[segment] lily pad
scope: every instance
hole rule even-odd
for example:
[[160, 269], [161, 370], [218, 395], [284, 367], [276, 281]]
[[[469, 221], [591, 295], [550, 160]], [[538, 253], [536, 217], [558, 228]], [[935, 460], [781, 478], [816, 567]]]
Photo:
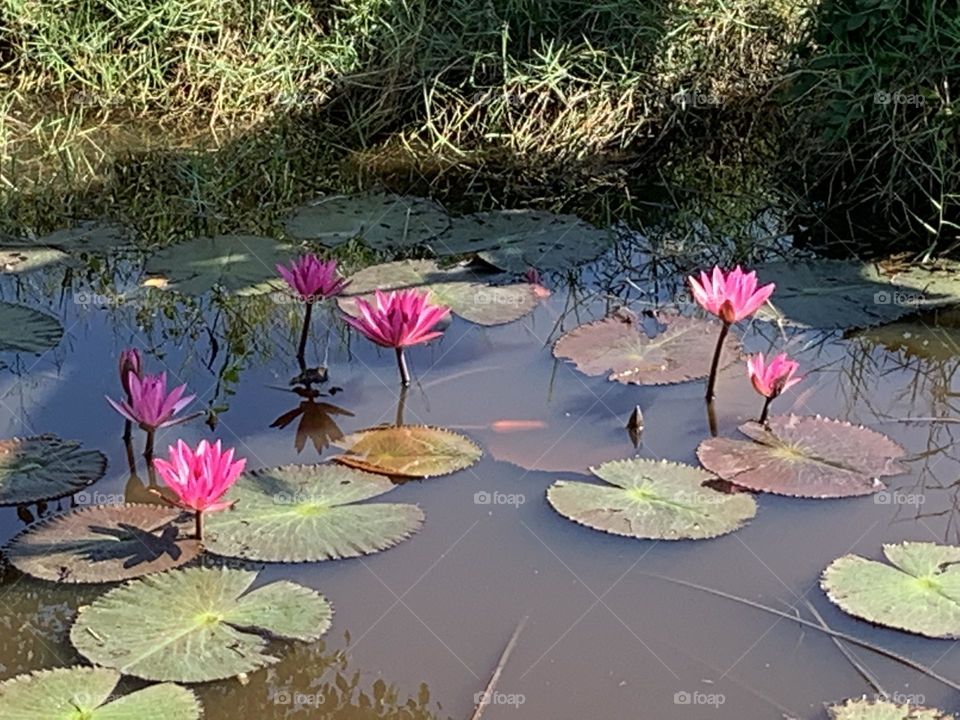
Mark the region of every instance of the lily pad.
[[82, 449], [79, 442], [64, 440], [50, 434], [38, 436], [0, 440], [0, 505], [13, 505], [63, 497], [94, 483], [104, 475], [107, 465], [106, 457], [98, 451]]
[[63, 326], [55, 317], [26, 306], [0, 302], [0, 352], [13, 352], [42, 353], [56, 346], [63, 336]]
[[232, 511], [211, 514], [207, 522], [206, 548], [212, 552], [225, 556], [265, 562], [306, 562], [362, 556], [390, 548], [414, 534], [423, 523], [423, 513], [417, 505], [393, 503], [357, 503], [383, 494], [393, 489], [395, 485], [388, 479], [342, 466], [322, 464], [309, 466], [288, 466], [245, 473], [227, 494], [226, 500], [237, 502]]
[[129, 231], [123, 225], [90, 221], [84, 221], [71, 228], [67, 228], [56, 231], [37, 240], [36, 244], [54, 247], [69, 252], [110, 253], [129, 245], [130, 237]]
[[179, 510], [156, 505], [123, 504], [79, 509], [43, 520], [31, 526], [11, 541], [5, 549], [6, 558], [20, 571], [44, 580], [68, 583], [91, 583], [116, 582], [171, 569], [187, 563], [201, 552], [201, 544], [192, 537], [193, 525], [192, 518], [177, 521], [183, 514]]
[[908, 358], [914, 357], [934, 361], [946, 361], [956, 357], [960, 350], [960, 308], [947, 308], [938, 311], [922, 314], [916, 318], [910, 318], [863, 331], [857, 335], [868, 342], [881, 345], [888, 350], [901, 353]]
[[[571, 360], [581, 372], [589, 376], [608, 375], [609, 380], [626, 384], [655, 385], [678, 383], [706, 377], [721, 328], [720, 323], [670, 312], [660, 313], [657, 318], [666, 328], [652, 339], [638, 323], [635, 315], [621, 308], [602, 320], [582, 325], [563, 335], [554, 345], [553, 354], [559, 359]], [[731, 365], [740, 358], [740, 343], [728, 333], [721, 359], [722, 368]]]
[[352, 276], [345, 296], [337, 299], [341, 309], [351, 315], [356, 315], [356, 295], [370, 300], [377, 289], [385, 291], [409, 288], [417, 288], [428, 293], [431, 302], [449, 306], [452, 312], [470, 322], [486, 326], [509, 323], [529, 313], [550, 292], [541, 286], [525, 282], [502, 285], [485, 284], [480, 277], [462, 268], [446, 270], [440, 268], [436, 262], [428, 260], [405, 260], [372, 266], [360, 271]]
[[372, 194], [363, 196], [337, 196], [323, 199], [299, 208], [285, 223], [286, 232], [292, 237], [302, 240], [314, 240], [330, 247], [338, 246], [358, 237], [372, 250], [386, 251], [417, 246], [445, 231], [451, 222], [442, 206], [428, 199], [387, 194]]
[[401, 478], [424, 478], [448, 474], [467, 468], [477, 462], [482, 455], [481, 449], [465, 436], [445, 429], [426, 426], [406, 425], [402, 426], [387, 426], [361, 430], [346, 437], [335, 444], [345, 452], [331, 459], [345, 465], [370, 472]]
[[595, 259], [612, 246], [614, 240], [610, 232], [595, 227], [572, 215], [563, 215], [531, 210], [504, 210], [476, 214], [454, 219], [449, 230], [430, 244], [437, 256], [475, 253], [486, 262], [502, 270], [514, 273], [521, 273], [532, 267], [542, 270], [571, 270]]
[[267, 639], [316, 640], [331, 627], [332, 608], [325, 598], [313, 590], [288, 581], [279, 581], [250, 591], [258, 573], [234, 569], [189, 568], [166, 572], [129, 582], [99, 597], [89, 606], [81, 607], [70, 633], [71, 642], [80, 653], [94, 664], [114, 668], [125, 674], [156, 681], [204, 682], [228, 678], [277, 662], [268, 652]]
[[829, 418], [791, 415], [770, 417], [767, 428], [751, 421], [738, 429], [751, 440], [711, 438], [700, 444], [696, 453], [704, 467], [727, 481], [753, 490], [797, 497], [832, 498], [866, 495], [886, 489], [879, 477], [906, 473], [906, 468], [898, 462], [905, 452], [902, 447], [886, 436], [873, 430]]
[[934, 638], [960, 639], [960, 547], [921, 542], [883, 545], [883, 552], [890, 565], [850, 554], [833, 561], [822, 574], [821, 586], [831, 600], [847, 613], [870, 622]]
[[898, 704], [883, 700], [869, 700], [865, 698], [845, 700], [843, 704], [833, 705], [827, 709], [831, 720], [954, 720], [954, 716], [945, 714], [938, 710], [903, 704]]
[[281, 287], [282, 283], [277, 279], [276, 265], [288, 263], [294, 254], [291, 246], [266, 237], [235, 235], [223, 235], [212, 237], [200, 237], [164, 248], [152, 256], [146, 263], [145, 272], [154, 277], [147, 282], [157, 286], [157, 280], [166, 280], [158, 285], [187, 295], [201, 295], [216, 288], [237, 295], [250, 295], [261, 294]]
[[821, 329], [846, 329], [868, 327], [890, 322], [934, 305], [960, 303], [960, 283], [957, 272], [931, 272], [920, 267], [893, 274], [882, 272], [876, 265], [840, 260], [817, 260], [813, 261], [769, 263], [754, 268], [763, 283], [774, 282], [778, 286], [771, 301], [777, 313], [763, 307], [758, 314], [767, 319], [781, 318], [786, 324]]
[[547, 491], [548, 502], [561, 515], [582, 525], [612, 534], [643, 539], [679, 540], [684, 539], [706, 539], [729, 533], [739, 528], [756, 514], [756, 503], [748, 493], [721, 493], [704, 484], [717, 478], [702, 470], [685, 464], [636, 458], [605, 463], [590, 471], [610, 485], [561, 480], [554, 483]]
[[63, 263], [69, 256], [65, 253], [54, 248], [44, 247], [0, 247], [0, 274], [5, 273], [19, 274], [45, 268]]
[[0, 703], [5, 720], [199, 720], [202, 713], [200, 704], [192, 691], [170, 683], [150, 686], [110, 700], [121, 677], [119, 673], [110, 669], [76, 666], [69, 668], [56, 668], [18, 676], [0, 684]]

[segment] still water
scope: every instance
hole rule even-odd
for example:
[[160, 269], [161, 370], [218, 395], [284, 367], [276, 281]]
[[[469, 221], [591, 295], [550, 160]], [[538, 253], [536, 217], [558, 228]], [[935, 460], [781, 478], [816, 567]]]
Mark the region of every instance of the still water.
[[[806, 373], [805, 382], [773, 404], [773, 412], [818, 413], [885, 431], [907, 449], [910, 474], [888, 479], [891, 492], [872, 497], [823, 501], [758, 496], [758, 516], [739, 532], [709, 541], [652, 542], [613, 537], [568, 522], [548, 506], [544, 492], [554, 480], [584, 478], [590, 465], [635, 454], [696, 464], [695, 448], [710, 433], [700, 382], [661, 387], [630, 387], [585, 376], [552, 358], [550, 347], [560, 332], [603, 315], [625, 297], [642, 310], [631, 284], [612, 291], [607, 274], [584, 272], [578, 285], [547, 276], [554, 295], [523, 320], [489, 329], [454, 319], [441, 341], [408, 353], [416, 379], [404, 401], [404, 421], [461, 429], [485, 449], [481, 462], [455, 475], [404, 483], [388, 501], [417, 503], [427, 515], [421, 532], [392, 549], [369, 557], [314, 564], [265, 566], [258, 583], [287, 578], [320, 590], [335, 606], [333, 627], [320, 643], [276, 645], [278, 663], [247, 678], [196, 686], [207, 718], [467, 718], [519, 621], [528, 618], [483, 718], [560, 720], [642, 718], [824, 718], [824, 704], [875, 692], [828, 636], [760, 611], [650, 576], [666, 574], [810, 618], [809, 600], [830, 626], [909, 656], [951, 678], [960, 678], [956, 644], [871, 627], [833, 608], [817, 585], [827, 563], [849, 551], [878, 559], [882, 543], [909, 540], [958, 543], [957, 482], [960, 470], [951, 424], [928, 420], [952, 416], [958, 351], [949, 333], [929, 332], [933, 319], [899, 326], [885, 341], [808, 332], [788, 334], [767, 323], [743, 329], [748, 351], [787, 347]], [[199, 420], [158, 433], [158, 450], [177, 439], [221, 438], [254, 468], [319, 461], [336, 451], [327, 444], [342, 433], [394, 420], [400, 398], [394, 356], [346, 334], [329, 313], [317, 313], [308, 356], [327, 365], [334, 394], [312, 405], [290, 392], [300, 309], [261, 300], [183, 300], [162, 291], [119, 306], [95, 295], [106, 279], [128, 288], [138, 282], [138, 258], [88, 271], [45, 270], [2, 280], [2, 297], [57, 314], [68, 331], [58, 347], [41, 357], [6, 355], [0, 373], [0, 437], [52, 432], [108, 454], [108, 475], [77, 498], [0, 511], [0, 540], [7, 541], [34, 518], [76, 505], [147, 498], [143, 463], [132, 477], [121, 438], [122, 422], [103, 397], [118, 394], [116, 359], [121, 348], [134, 346], [198, 396], [191, 409], [217, 409], [215, 429]], [[95, 587], [59, 587], [7, 571], [0, 585], [0, 680], [35, 669], [81, 663], [66, 639], [74, 610], [103, 592]], [[957, 712], [960, 702], [948, 687], [855, 646], [851, 651], [895, 698]], [[740, 364], [720, 375], [717, 406], [718, 433], [730, 436], [761, 407]], [[644, 410], [645, 426], [638, 449], [623, 426], [636, 404]], [[919, 349], [903, 341], [922, 334]]]

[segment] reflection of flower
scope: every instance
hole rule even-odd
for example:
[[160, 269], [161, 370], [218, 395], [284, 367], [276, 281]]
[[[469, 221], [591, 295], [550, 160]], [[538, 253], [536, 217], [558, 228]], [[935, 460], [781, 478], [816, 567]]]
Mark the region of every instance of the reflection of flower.
[[299, 417], [301, 418], [297, 428], [295, 439], [295, 446], [298, 452], [302, 452], [309, 438], [312, 442], [318, 454], [344, 436], [334, 419], [334, 415], [354, 416], [352, 412], [328, 403], [317, 403], [310, 399], [306, 399], [296, 408], [278, 417], [269, 427], [283, 429]]

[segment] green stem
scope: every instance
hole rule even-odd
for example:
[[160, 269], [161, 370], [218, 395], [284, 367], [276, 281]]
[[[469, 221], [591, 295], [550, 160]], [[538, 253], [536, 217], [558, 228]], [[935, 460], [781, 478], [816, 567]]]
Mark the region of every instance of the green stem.
[[713, 400], [715, 396], [715, 389], [716, 377], [718, 373], [720, 357], [725, 339], [729, 331], [730, 325], [729, 323], [724, 322], [720, 332], [713, 359], [706, 391], [706, 399], [708, 402]]

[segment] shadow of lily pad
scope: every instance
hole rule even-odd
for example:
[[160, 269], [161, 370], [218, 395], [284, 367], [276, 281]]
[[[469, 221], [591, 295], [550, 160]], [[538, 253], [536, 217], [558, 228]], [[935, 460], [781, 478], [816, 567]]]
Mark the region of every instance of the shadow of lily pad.
[[201, 544], [191, 536], [193, 528], [192, 519], [181, 519], [181, 511], [156, 505], [123, 504], [80, 509], [46, 519], [29, 527], [6, 546], [5, 553], [11, 564], [22, 572], [44, 580], [67, 583], [97, 583], [121, 581], [171, 569], [187, 563], [201, 552]]
[[205, 543], [208, 551], [224, 556], [264, 562], [308, 562], [361, 556], [388, 549], [408, 538], [420, 528], [423, 522], [423, 513], [417, 505], [394, 503], [359, 503], [393, 490], [395, 485], [386, 478], [339, 465], [322, 464], [316, 465], [278, 467], [243, 474], [225, 498], [236, 503], [232, 511], [212, 514], [207, 521]]
[[831, 601], [849, 614], [869, 622], [933, 638], [960, 639], [960, 547], [921, 542], [883, 545], [883, 552], [890, 565], [851, 554], [836, 559], [826, 569], [821, 578], [821, 586]]
[[605, 463], [590, 471], [609, 485], [563, 480], [555, 482], [547, 491], [548, 502], [559, 514], [582, 525], [612, 534], [642, 539], [676, 540], [689, 539], [708, 539], [735, 531], [756, 515], [756, 502], [746, 493], [721, 493], [704, 484], [716, 478], [705, 471], [685, 464], [636, 458]]
[[315, 640], [329, 630], [333, 611], [328, 601], [316, 591], [288, 581], [279, 581], [250, 590], [258, 573], [233, 569], [190, 568], [170, 571], [129, 582], [102, 595], [89, 606], [81, 607], [69, 636], [75, 649], [93, 663], [147, 680], [195, 683], [228, 678], [277, 662], [267, 651], [268, 639]]
[[873, 430], [829, 418], [791, 415], [770, 417], [767, 428], [751, 421], [738, 429], [751, 440], [712, 437], [701, 443], [696, 452], [703, 466], [723, 479], [751, 490], [798, 497], [833, 498], [868, 495], [886, 488], [879, 478], [904, 473], [907, 469], [897, 461], [906, 453], [902, 447], [886, 436]]
[[169, 683], [150, 686], [110, 700], [121, 677], [119, 673], [111, 669], [76, 666], [68, 668], [53, 668], [15, 677], [0, 684], [0, 705], [3, 709], [3, 717], [12, 720], [199, 720], [203, 711], [197, 699], [190, 690]]
[[343, 454], [333, 457], [334, 461], [357, 469], [398, 478], [424, 478], [449, 474], [469, 467], [478, 461], [482, 455], [482, 450], [467, 437], [446, 429], [419, 425], [377, 427], [358, 431], [348, 436], [335, 444], [344, 450]]
[[[671, 312], [660, 313], [657, 318], [666, 328], [654, 337], [649, 336], [632, 313], [623, 308], [600, 320], [582, 325], [561, 336], [554, 345], [553, 353], [556, 358], [572, 361], [580, 372], [592, 376], [607, 375], [609, 380], [626, 384], [657, 385], [685, 382], [706, 377], [721, 327], [719, 323], [695, 317], [687, 317]], [[720, 366], [727, 367], [740, 358], [740, 344], [732, 335], [727, 334]]]
[[0, 302], [0, 352], [13, 352], [42, 353], [56, 346], [62, 338], [64, 330], [60, 322], [53, 316], [26, 306]]
[[859, 698], [861, 699], [849, 699], [840, 704], [828, 706], [828, 713], [831, 720], [954, 720], [954, 716], [943, 713], [939, 710], [904, 704], [898, 704], [883, 700], [875, 699]]
[[107, 463], [106, 457], [97, 450], [82, 450], [79, 442], [60, 439], [52, 434], [31, 437], [0, 440], [0, 505], [14, 505], [67, 496], [99, 480], [106, 471]]

